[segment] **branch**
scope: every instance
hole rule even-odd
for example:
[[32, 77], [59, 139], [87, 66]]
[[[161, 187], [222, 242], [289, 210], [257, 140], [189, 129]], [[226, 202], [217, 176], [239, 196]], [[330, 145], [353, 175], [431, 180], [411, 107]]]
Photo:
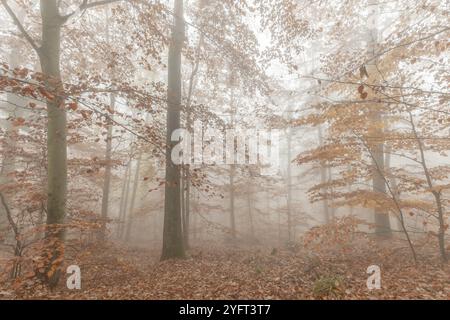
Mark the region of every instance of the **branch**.
[[435, 36], [448, 31], [450, 30], [450, 27], [444, 27], [446, 28], [440, 30], [436, 32], [420, 38], [405, 42], [384, 50], [379, 52], [363, 63], [366, 64], [378, 58], [379, 57], [384, 55], [389, 52], [398, 48], [405, 47], [409, 46], [415, 43], [429, 39], [435, 37]]
[[14, 22], [25, 38], [37, 53], [39, 54], [40, 49], [36, 44], [32, 38], [27, 32], [7, 2], [7, 0], [1, 0], [3, 5], [8, 13], [10, 15]]
[[84, 7], [80, 9], [83, 10], [97, 6], [109, 4], [115, 2], [124, 1], [122, 0], [105, 0], [97, 1], [89, 3], [88, 4], [86, 0], [84, 0]]
[[19, 235], [19, 231], [17, 226], [12, 217], [11, 212], [8, 206], [4, 197], [3, 193], [0, 192], [0, 199], [4, 208], [6, 212], [7, 218], [14, 232], [15, 237], [17, 237]]
[[[62, 23], [64, 23], [72, 16], [77, 12], [80, 11], [84, 11], [90, 8], [94, 7], [108, 4], [121, 1], [125, 1], [123, 0], [101, 0], [89, 3], [88, 4], [88, 0], [83, 0], [82, 4], [79, 6], [78, 10], [68, 14], [61, 17], [62, 19]], [[5, 0], [1, 0], [3, 1]]]
[[422, 93], [428, 94], [449, 95], [450, 95], [450, 92], [439, 91], [431, 90], [427, 90], [415, 87], [410, 87], [412, 86], [405, 87], [393, 85], [383, 84], [378, 85], [365, 82], [349, 81], [334, 79], [330, 79], [312, 76], [301, 76], [301, 78], [318, 80], [319, 81], [335, 83], [342, 84], [346, 84], [353, 85], [357, 86], [362, 85], [375, 89], [381, 88], [396, 89], [401, 89], [418, 91]]
[[375, 165], [376, 169], [382, 178], [391, 196], [397, 210], [399, 214], [398, 218], [402, 227], [402, 229], [405, 235], [407, 240], [415, 262], [417, 265], [417, 256], [413, 245], [408, 232], [406, 228], [405, 222], [404, 215], [398, 200], [396, 193], [392, 189], [390, 184], [385, 175], [383, 170], [378, 163], [371, 149], [364, 139], [359, 134], [354, 131], [356, 130], [351, 129], [354, 135], [360, 140], [367, 150], [372, 160]]

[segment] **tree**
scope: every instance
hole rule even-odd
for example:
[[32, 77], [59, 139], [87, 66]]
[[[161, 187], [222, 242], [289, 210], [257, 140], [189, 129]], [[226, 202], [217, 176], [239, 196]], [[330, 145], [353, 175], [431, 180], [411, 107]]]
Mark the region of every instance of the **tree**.
[[[40, 7], [42, 28], [40, 45], [37, 44], [22, 25], [14, 12], [8, 4], [7, 0], [2, 0], [3, 5], [25, 38], [38, 55], [42, 71], [44, 75], [45, 91], [47, 110], [47, 227], [46, 237], [52, 253], [44, 272], [40, 272], [41, 276], [53, 287], [57, 284], [61, 272], [60, 267], [63, 260], [63, 244], [65, 232], [63, 225], [65, 221], [66, 213], [67, 189], [67, 119], [63, 84], [61, 74], [60, 58], [61, 52], [61, 31], [63, 26], [75, 12], [62, 16], [59, 11], [59, 0], [40, 0]], [[79, 9], [84, 10], [96, 6], [115, 2], [114, 0], [89, 3], [84, 0]]]
[[183, 0], [175, 0], [174, 5], [174, 25], [172, 29], [172, 37], [170, 41], [168, 57], [167, 119], [166, 138], [166, 165], [164, 219], [163, 246], [161, 260], [173, 258], [183, 258], [185, 254], [183, 242], [180, 199], [181, 201], [180, 170], [180, 166], [174, 164], [171, 158], [172, 149], [174, 144], [171, 140], [172, 133], [180, 127], [181, 97], [181, 57], [184, 40]]
[[134, 217], [134, 212], [136, 199], [137, 189], [138, 191], [140, 173], [141, 161], [141, 155], [140, 153], [136, 162], [135, 174], [134, 176], [132, 192], [131, 194], [130, 207], [128, 212], [128, 216], [126, 229], [125, 234], [125, 241], [129, 241], [131, 235], [131, 231]]
[[[102, 224], [101, 237], [104, 241], [106, 238], [107, 228], [108, 210], [110, 189], [111, 179], [111, 164], [112, 156], [111, 158], [112, 148], [112, 139], [113, 125], [112, 121], [108, 121], [107, 130], [106, 142], [105, 161], [106, 161], [103, 187], [102, 196], [102, 201], [101, 214]], [[110, 106], [113, 111], [115, 107], [115, 95], [111, 93], [110, 98]]]
[[[373, 191], [386, 194], [386, 189], [385, 178], [383, 177], [385, 170], [385, 165], [384, 161], [385, 157], [384, 148], [384, 142], [380, 139], [379, 142], [373, 146], [372, 155], [373, 153], [373, 166], [372, 175]], [[376, 235], [380, 238], [388, 238], [392, 236], [389, 214], [379, 206], [374, 209], [375, 231]], [[379, 8], [376, 4], [372, 6], [372, 12], [369, 18], [369, 23], [368, 38], [369, 50], [374, 56], [376, 51], [379, 32], [377, 28], [377, 20]], [[372, 135], [381, 137], [383, 134], [383, 115], [379, 104], [374, 104], [370, 113], [371, 125], [370, 130]], [[363, 80], [366, 76], [368, 82], [375, 83], [378, 81], [379, 74], [376, 69], [377, 63], [377, 59], [376, 59], [366, 66], [368, 69], [370, 65], [370, 77], [365, 65], [360, 66], [360, 75]], [[363, 98], [364, 92], [360, 94]], [[378, 166], [380, 170], [376, 170]]]

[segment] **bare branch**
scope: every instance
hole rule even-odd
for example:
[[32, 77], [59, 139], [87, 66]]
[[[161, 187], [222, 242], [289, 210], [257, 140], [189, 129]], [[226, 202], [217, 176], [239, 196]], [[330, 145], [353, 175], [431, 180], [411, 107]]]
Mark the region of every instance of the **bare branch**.
[[125, 0], [102, 0], [91, 2], [89, 4], [88, 0], [83, 0], [82, 4], [79, 6], [78, 10], [68, 14], [61, 17], [62, 18], [62, 22], [64, 23], [72, 16], [78, 11], [84, 11], [90, 8], [98, 6], [110, 4], [116, 2], [123, 1]]
[[17, 17], [14, 12], [9, 5], [8, 6], [7, 0], [1, 0], [3, 5], [8, 13], [11, 17], [25, 38], [37, 53], [39, 54], [40, 50], [40, 49], [32, 38], [27, 32]]
[[12, 217], [12, 215], [8, 205], [7, 204], [5, 199], [3, 193], [0, 192], [0, 199], [4, 208], [6, 212], [7, 218], [13, 230], [15, 236], [16, 238], [19, 234], [19, 231], [17, 226]]
[[97, 1], [89, 3], [86, 2], [88, 1], [83, 1], [86, 3], [83, 8], [81, 8], [82, 10], [90, 8], [97, 6], [104, 5], [116, 2], [123, 1], [125, 0], [100, 0], [102, 1]]

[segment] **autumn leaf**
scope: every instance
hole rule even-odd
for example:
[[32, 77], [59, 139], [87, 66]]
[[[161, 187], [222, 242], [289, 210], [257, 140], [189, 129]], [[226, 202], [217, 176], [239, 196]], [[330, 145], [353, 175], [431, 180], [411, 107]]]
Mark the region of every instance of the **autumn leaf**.
[[367, 70], [365, 66], [366, 65], [362, 65], [359, 70], [360, 72], [360, 77], [363, 78], [364, 76], [368, 78], [369, 76], [367, 72]]
[[12, 125], [15, 126], [20, 126], [24, 124], [25, 123], [25, 119], [21, 117], [16, 117], [18, 118], [14, 118], [12, 122]]
[[77, 110], [78, 106], [76, 102], [72, 102], [68, 104], [68, 108], [74, 111]]
[[364, 85], [360, 85], [359, 87], [358, 85], [358, 91], [361, 95], [364, 91]]
[[48, 99], [49, 100], [53, 100], [55, 98], [53, 94], [52, 94], [48, 91], [45, 89], [41, 87], [38, 87], [38, 89], [41, 95]]

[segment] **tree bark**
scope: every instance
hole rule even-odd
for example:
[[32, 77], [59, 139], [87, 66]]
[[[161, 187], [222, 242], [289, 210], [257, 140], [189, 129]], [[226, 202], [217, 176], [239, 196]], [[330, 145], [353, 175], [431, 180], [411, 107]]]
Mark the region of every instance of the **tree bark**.
[[[372, 175], [373, 187], [373, 192], [379, 193], [386, 194], [386, 187], [385, 180], [383, 176], [383, 172], [385, 172], [384, 153], [384, 143], [376, 143], [372, 150], [373, 156], [373, 167], [374, 167]], [[376, 235], [380, 238], [388, 238], [392, 236], [390, 224], [389, 214], [383, 209], [378, 206], [374, 209], [375, 227], [375, 231]], [[382, 117], [381, 112], [375, 111], [373, 117], [373, 121], [376, 126], [382, 123]], [[383, 136], [383, 130], [375, 129], [373, 135], [376, 136]], [[380, 168], [376, 171], [375, 167]]]
[[[112, 121], [109, 121], [107, 127], [106, 149], [105, 154], [105, 163], [106, 161], [103, 189], [102, 202], [101, 215], [102, 225], [101, 236], [102, 240], [106, 240], [108, 212], [109, 198], [110, 189], [111, 171], [111, 164], [112, 142], [112, 136], [113, 126]], [[110, 106], [113, 111], [115, 107], [115, 95], [111, 93], [110, 98]]]
[[[330, 222], [329, 207], [327, 195], [327, 188], [322, 188], [323, 192], [325, 192], [326, 193], [323, 201], [323, 211], [325, 223], [327, 224]], [[321, 183], [324, 184], [327, 182], [327, 176], [326, 167], [324, 161], [320, 161], [320, 171]], [[323, 141], [322, 130], [321, 126], [318, 126], [318, 131], [319, 145], [321, 146], [323, 145]]]
[[236, 241], [236, 232], [235, 213], [235, 203], [234, 205], [235, 200], [234, 183], [235, 170], [235, 166], [233, 163], [230, 167], [229, 188], [230, 186], [230, 219], [231, 237], [232, 241]]
[[[111, 161], [112, 145], [113, 123], [113, 119], [112, 119], [116, 101], [116, 97], [114, 93], [110, 93], [110, 108], [112, 112], [111, 117], [108, 121], [107, 126], [106, 148], [105, 155], [105, 159], [106, 163], [102, 196], [102, 201], [101, 214], [102, 226], [100, 234], [101, 241], [106, 241], [107, 229], [108, 210], [109, 200], [110, 187], [111, 173]], [[108, 9], [106, 9], [106, 39], [109, 45], [110, 43], [110, 25]], [[114, 71], [111, 77], [114, 78]]]
[[[40, 5], [42, 24], [42, 44], [38, 52], [42, 71], [45, 76], [45, 84], [47, 91], [53, 95], [54, 99], [47, 99], [47, 112], [48, 116], [47, 129], [47, 191], [48, 195], [47, 204], [47, 227], [46, 238], [50, 241], [57, 239], [54, 243], [52, 257], [44, 275], [51, 286], [55, 286], [58, 282], [61, 271], [59, 264], [55, 270], [54, 261], [61, 261], [64, 252], [63, 245], [65, 234], [65, 229], [61, 225], [65, 223], [67, 192], [67, 139], [66, 112], [64, 104], [62, 82], [60, 68], [60, 51], [61, 29], [63, 22], [58, 10], [58, 1], [54, 0], [41, 0]], [[49, 226], [58, 225], [54, 228]], [[55, 272], [48, 272], [53, 269]]]
[[[384, 176], [385, 165], [384, 162], [384, 141], [374, 143], [371, 151], [373, 155], [372, 160], [372, 188], [375, 193], [387, 194]], [[382, 239], [391, 237], [392, 235], [389, 216], [387, 212], [378, 205], [374, 210], [375, 232], [378, 238]], [[372, 12], [367, 23], [372, 24], [369, 28], [368, 33], [368, 45], [374, 56], [377, 49], [378, 39], [377, 21], [379, 13], [379, 6], [375, 3], [372, 7]], [[382, 112], [379, 108], [379, 105], [371, 105], [371, 108], [369, 116], [372, 127], [370, 129], [372, 135], [376, 137], [382, 137], [384, 133], [382, 126], [384, 122]], [[361, 77], [366, 76], [374, 84], [378, 79], [379, 72], [376, 67], [377, 59], [374, 59], [370, 65], [360, 67], [365, 71], [361, 73]], [[367, 72], [366, 67], [368, 68], [369, 72]]]
[[[400, 194], [398, 189], [396, 177], [392, 174], [391, 165], [391, 147], [388, 145], [386, 145], [385, 150], [385, 167], [386, 177], [390, 183], [391, 186], [394, 194], [397, 199], [400, 200]], [[397, 227], [398, 229], [402, 229], [402, 224], [401, 219], [402, 218], [397, 216]]]
[[[189, 227], [190, 221], [190, 197], [191, 199], [190, 190], [190, 163], [184, 165], [183, 171], [184, 169], [183, 181], [185, 185], [182, 189], [183, 195], [183, 233], [184, 243], [185, 249], [189, 249], [189, 241], [190, 231]], [[200, 61], [199, 56], [199, 52], [201, 47], [203, 43], [203, 34], [201, 34], [197, 46], [197, 56], [190, 76], [189, 83], [186, 106], [187, 113], [186, 116], [186, 126], [188, 131], [191, 132], [192, 128], [192, 118], [191, 105], [192, 97], [196, 83], [195, 78], [199, 68]], [[202, 7], [204, 1], [201, 1], [200, 8]]]
[[120, 205], [119, 218], [118, 233], [117, 235], [119, 239], [122, 237], [124, 228], [125, 220], [128, 204], [128, 200], [129, 188], [131, 177], [131, 159], [128, 164], [127, 169], [125, 174], [125, 178], [122, 191]]
[[[14, 155], [17, 143], [18, 127], [12, 126], [10, 121], [6, 120], [1, 125], [5, 131], [3, 142], [3, 152], [0, 173], [0, 185], [4, 185], [13, 182], [9, 174], [15, 170], [17, 158]], [[5, 110], [7, 110], [9, 117], [16, 117], [21, 116], [21, 113], [16, 106], [22, 106], [26, 104], [25, 99], [21, 98], [14, 94], [8, 93], [6, 95], [6, 101]], [[19, 65], [21, 56], [20, 54], [18, 45], [17, 44], [12, 47], [9, 57], [9, 64], [10, 68], [14, 68]], [[8, 223], [7, 213], [5, 207], [0, 207], [0, 229]], [[18, 16], [18, 20], [21, 22], [23, 18], [22, 12]], [[6, 199], [9, 196], [4, 195]]]
[[252, 192], [251, 183], [249, 183], [247, 193], [247, 207], [249, 219], [250, 235], [252, 241], [255, 240], [256, 240], [255, 235], [254, 228], [254, 224], [252, 208]]
[[131, 231], [134, 217], [133, 216], [134, 208], [135, 206], [136, 196], [139, 184], [139, 176], [141, 161], [141, 155], [139, 155], [136, 166], [132, 192], [130, 206], [128, 214], [128, 218], [125, 236], [125, 241], [129, 241], [131, 235]]
[[183, 241], [181, 216], [180, 205], [180, 166], [173, 163], [171, 158], [171, 154], [174, 144], [171, 140], [171, 136], [173, 131], [180, 128], [181, 94], [181, 56], [185, 33], [183, 13], [183, 0], [174, 0], [174, 25], [172, 31], [172, 38], [169, 46], [168, 69], [168, 84], [167, 99], [168, 103], [167, 118], [166, 147], [165, 199], [163, 242], [161, 260], [173, 258], [185, 258], [185, 251]]
[[288, 242], [290, 243], [292, 240], [292, 184], [291, 161], [292, 129], [288, 127], [287, 132], [287, 172], [286, 176], [287, 192], [287, 228]]
[[189, 164], [186, 169], [185, 176], [185, 206], [184, 210], [185, 210], [184, 232], [184, 244], [186, 249], [189, 249], [190, 243], [189, 245], [190, 229], [190, 177]]

